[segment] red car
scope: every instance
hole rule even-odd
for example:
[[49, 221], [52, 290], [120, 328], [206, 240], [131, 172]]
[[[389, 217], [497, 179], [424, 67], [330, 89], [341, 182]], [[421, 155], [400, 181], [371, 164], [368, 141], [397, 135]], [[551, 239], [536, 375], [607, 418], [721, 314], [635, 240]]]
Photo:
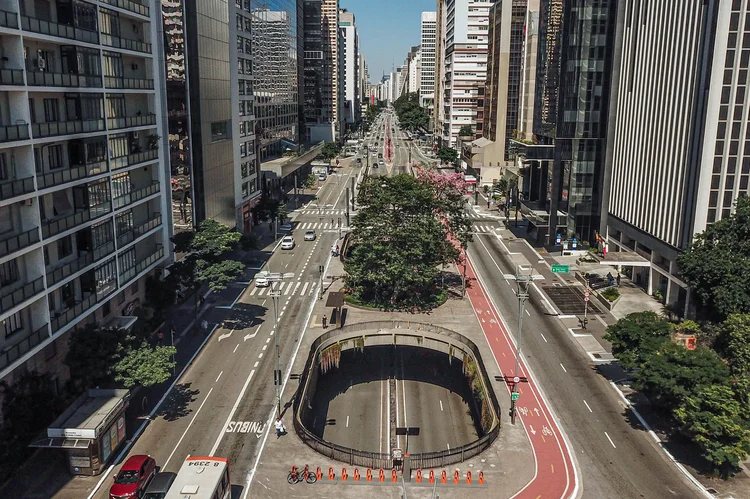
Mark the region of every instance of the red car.
[[114, 484], [110, 487], [109, 499], [137, 499], [141, 497], [150, 481], [156, 473], [156, 463], [154, 459], [147, 455], [133, 455], [124, 464], [117, 475], [114, 476]]

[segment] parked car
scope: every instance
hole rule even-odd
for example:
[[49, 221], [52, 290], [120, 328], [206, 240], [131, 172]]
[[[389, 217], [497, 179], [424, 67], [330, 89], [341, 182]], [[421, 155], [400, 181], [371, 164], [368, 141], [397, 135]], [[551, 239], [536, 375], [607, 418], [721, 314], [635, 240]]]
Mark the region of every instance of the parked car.
[[319, 173], [318, 178], [319, 181], [325, 181], [327, 177], [325, 173]]
[[161, 472], [156, 474], [148, 486], [142, 499], [164, 499], [166, 495], [173, 483], [177, 475], [171, 472]]
[[314, 241], [316, 238], [316, 234], [314, 230], [307, 230], [304, 235], [304, 240], [307, 241]]
[[256, 287], [267, 287], [271, 284], [268, 278], [268, 272], [263, 271], [265, 272], [260, 272], [256, 275], [254, 279], [255, 281]]
[[114, 482], [110, 489], [109, 494], [110, 499], [137, 499], [141, 497], [154, 476], [156, 472], [156, 463], [154, 459], [147, 455], [133, 455], [124, 463], [118, 474], [114, 475]]
[[293, 230], [292, 224], [290, 223], [284, 223], [279, 227], [279, 231], [285, 232], [289, 232]]
[[281, 248], [282, 250], [289, 249], [293, 249], [295, 246], [295, 242], [293, 237], [291, 236], [284, 236], [286, 237], [282, 238], [281, 244]]

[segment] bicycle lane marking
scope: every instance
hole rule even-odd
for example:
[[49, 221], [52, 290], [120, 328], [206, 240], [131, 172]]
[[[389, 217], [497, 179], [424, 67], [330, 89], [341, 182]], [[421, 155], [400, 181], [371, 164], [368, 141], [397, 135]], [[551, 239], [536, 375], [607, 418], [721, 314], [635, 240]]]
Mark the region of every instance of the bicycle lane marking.
[[[576, 476], [566, 443], [561, 443], [558, 436], [559, 430], [546, 404], [538, 397], [536, 384], [528, 373], [524, 360], [522, 358], [519, 367], [519, 376], [527, 376], [528, 382], [522, 384], [518, 387], [522, 397], [526, 388], [534, 396], [532, 400], [517, 404], [518, 417], [523, 425], [534, 450], [536, 468], [534, 477], [514, 497], [529, 497], [536, 498], [543, 494], [548, 497], [551, 485], [561, 489], [560, 497], [567, 497], [571, 486], [574, 485], [573, 494], [577, 488], [575, 478], [571, 484], [571, 475]], [[477, 277], [470, 262], [467, 262], [467, 279], [473, 279], [479, 286], [470, 288], [467, 291], [476, 315], [503, 375], [513, 375], [515, 364], [515, 347], [494, 306], [491, 302], [483, 286]], [[482, 322], [479, 316], [483, 314], [485, 310], [496, 319], [488, 322]], [[506, 341], [502, 343], [489, 341], [500, 336]], [[563, 482], [560, 468], [565, 468], [565, 477]], [[506, 389], [510, 394], [510, 387], [506, 383]], [[535, 423], [537, 416], [542, 423]], [[554, 441], [549, 436], [554, 436]]]

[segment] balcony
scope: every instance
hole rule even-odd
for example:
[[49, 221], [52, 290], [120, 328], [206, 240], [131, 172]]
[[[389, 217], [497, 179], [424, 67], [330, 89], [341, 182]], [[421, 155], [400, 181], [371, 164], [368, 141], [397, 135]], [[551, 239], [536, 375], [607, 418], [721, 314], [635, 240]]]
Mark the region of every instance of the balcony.
[[133, 127], [155, 125], [156, 123], [156, 119], [155, 114], [145, 114], [147, 115], [126, 117], [108, 118], [108, 127], [110, 130], [114, 130]]
[[97, 303], [97, 298], [96, 294], [92, 293], [81, 301], [76, 303], [71, 307], [58, 312], [50, 312], [52, 316], [51, 324], [53, 334], [92, 307]]
[[112, 170], [114, 170], [158, 159], [158, 150], [155, 149], [145, 151], [124, 156], [109, 159]]
[[43, 71], [27, 71], [28, 86], [72, 87], [95, 88], [101, 88], [102, 84], [101, 75], [93, 75], [69, 73], [58, 73]]
[[35, 331], [29, 336], [23, 339], [18, 343], [9, 347], [6, 347], [0, 354], [0, 370], [5, 368], [10, 365], [49, 337], [49, 331], [48, 324], [45, 324]]
[[30, 230], [19, 234], [15, 234], [8, 236], [0, 236], [0, 257], [8, 255], [32, 245], [40, 241], [38, 228], [34, 228]]
[[17, 69], [0, 69], [0, 85], [24, 85], [23, 70]]
[[134, 266], [123, 271], [120, 276], [120, 285], [123, 286], [144, 270], [156, 262], [164, 256], [164, 249], [159, 245], [157, 245], [157, 250]]
[[0, 200], [8, 199], [35, 191], [33, 177], [28, 177], [26, 178], [6, 181], [0, 182]]
[[17, 287], [9, 286], [4, 286], [0, 291], [0, 313], [3, 313], [44, 291], [44, 283], [42, 277], [41, 277]]
[[154, 79], [131, 78], [127, 78], [111, 76], [105, 76], [104, 79], [106, 88], [111, 89], [125, 89], [148, 90], [154, 90]]
[[28, 124], [24, 123], [22, 124], [0, 126], [0, 143], [23, 140], [29, 140], [29, 131]]
[[145, 223], [134, 228], [118, 236], [117, 240], [118, 248], [122, 248], [136, 239], [162, 224], [162, 219], [161, 215], [156, 215], [155, 217]]
[[79, 28], [71, 26], [26, 16], [21, 16], [21, 26], [23, 30], [36, 33], [89, 43], [98, 44], [98, 32]]
[[18, 14], [2, 10], [0, 10], [0, 26], [8, 28], [17, 29], [19, 28], [18, 19]]
[[59, 264], [47, 273], [47, 286], [52, 286], [81, 270], [113, 253], [115, 249], [114, 245], [114, 241], [108, 241], [100, 246], [70, 262]]
[[132, 191], [128, 193], [113, 199], [114, 209], [118, 209], [129, 205], [159, 192], [159, 182], [155, 181], [150, 185], [146, 187]]
[[107, 162], [103, 161], [66, 169], [62, 169], [38, 176], [37, 181], [40, 189], [46, 188], [63, 184], [97, 175], [108, 171]]
[[152, 49], [150, 43], [146, 43], [141, 41], [124, 38], [105, 33], [102, 33], [102, 45], [106, 46], [151, 54]]
[[32, 124], [32, 131], [35, 138], [39, 138], [84, 133], [98, 132], [104, 130], [104, 119], [100, 118], [96, 119], [38, 123]]
[[42, 222], [42, 235], [45, 239], [102, 216], [111, 212], [110, 203], [106, 202], [77, 212], [69, 215], [66, 215]]
[[121, 8], [125, 10], [148, 17], [150, 16], [149, 7], [135, 1], [127, 0], [102, 0], [102, 1], [114, 6]]

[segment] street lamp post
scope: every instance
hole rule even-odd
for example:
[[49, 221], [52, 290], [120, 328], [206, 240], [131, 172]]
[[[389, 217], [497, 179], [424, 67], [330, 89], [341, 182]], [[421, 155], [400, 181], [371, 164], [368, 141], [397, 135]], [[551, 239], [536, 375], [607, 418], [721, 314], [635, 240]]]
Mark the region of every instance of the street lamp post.
[[518, 327], [516, 341], [516, 351], [515, 368], [511, 396], [511, 423], [515, 425], [516, 413], [515, 408], [516, 402], [520, 395], [518, 391], [518, 385], [521, 380], [519, 376], [521, 352], [522, 350], [522, 332], [523, 316], [525, 309], [525, 303], [529, 296], [528, 289], [531, 284], [534, 280], [544, 280], [543, 276], [537, 274], [533, 274], [533, 268], [529, 265], [518, 265], [515, 274], [503, 274], [503, 279], [516, 281], [517, 286], [516, 295], [519, 302]]
[[280, 353], [279, 338], [280, 332], [278, 328], [278, 299], [281, 295], [281, 291], [276, 289], [276, 283], [288, 279], [294, 278], [294, 273], [269, 273], [268, 279], [271, 283], [271, 292], [267, 295], [272, 297], [274, 309], [274, 332], [276, 356], [276, 368], [274, 374], [274, 383], [276, 387], [276, 393], [278, 417], [281, 417], [281, 385], [282, 381], [280, 363]]

